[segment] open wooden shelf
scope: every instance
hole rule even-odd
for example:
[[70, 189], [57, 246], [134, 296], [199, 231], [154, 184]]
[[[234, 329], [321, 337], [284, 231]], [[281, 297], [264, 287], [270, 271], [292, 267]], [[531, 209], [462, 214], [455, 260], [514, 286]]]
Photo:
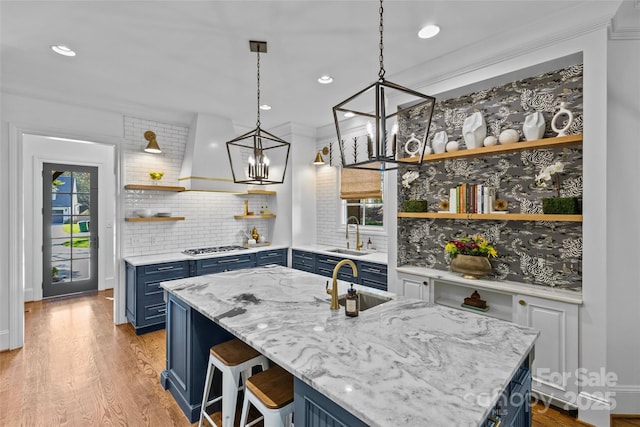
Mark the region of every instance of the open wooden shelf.
[[[483, 147], [436, 154], [431, 154], [423, 156], [423, 162], [430, 162], [456, 158], [486, 156], [492, 154], [496, 154], [521, 151], [526, 150], [533, 149], [550, 148], [568, 146], [581, 144], [583, 140], [583, 134], [547, 138], [531, 141], [525, 141], [502, 145], [497, 145], [489, 147]], [[418, 158], [403, 158], [397, 161], [407, 163], [417, 163]]]
[[248, 190], [247, 190], [246, 194], [253, 195], [275, 195], [277, 194], [276, 191], [266, 190], [254, 189], [250, 189]]
[[276, 218], [276, 214], [258, 214], [256, 215], [236, 215], [235, 214], [234, 219], [267, 219]]
[[175, 186], [148, 185], [128, 184], [123, 187], [127, 190], [149, 190], [164, 191], [181, 192], [185, 191], [185, 187]]
[[400, 218], [426, 218], [449, 219], [472, 220], [494, 220], [527, 221], [549, 221], [572, 222], [583, 222], [583, 215], [540, 214], [533, 214], [511, 213], [499, 214], [495, 213], [483, 214], [459, 213], [421, 212], [398, 212], [397, 216]]
[[174, 221], [178, 221], [185, 220], [185, 217], [128, 217], [124, 219], [127, 222], [153, 222]]

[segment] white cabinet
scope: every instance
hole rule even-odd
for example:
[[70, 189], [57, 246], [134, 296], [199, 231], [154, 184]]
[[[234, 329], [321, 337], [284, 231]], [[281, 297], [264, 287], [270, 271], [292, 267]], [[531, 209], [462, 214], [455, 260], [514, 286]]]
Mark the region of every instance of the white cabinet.
[[578, 321], [578, 305], [563, 302], [523, 295], [514, 295], [513, 302], [514, 321], [519, 324], [539, 330], [540, 334], [536, 344], [535, 358], [532, 369], [533, 389], [538, 392], [556, 399], [564, 403], [571, 402], [575, 404], [578, 391]]
[[425, 277], [402, 273], [398, 273], [398, 281], [400, 293], [405, 296], [411, 298], [420, 299], [426, 301], [431, 301], [430, 292], [431, 287], [430, 284], [430, 279]]

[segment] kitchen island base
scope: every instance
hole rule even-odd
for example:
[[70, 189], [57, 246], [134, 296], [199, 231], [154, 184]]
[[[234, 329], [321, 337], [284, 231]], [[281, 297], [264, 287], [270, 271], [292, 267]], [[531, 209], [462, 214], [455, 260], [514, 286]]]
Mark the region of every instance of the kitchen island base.
[[[167, 305], [167, 366], [160, 379], [164, 389], [169, 390], [189, 421], [193, 423], [199, 419], [200, 411], [210, 347], [235, 338], [232, 334], [175, 296], [169, 293]], [[294, 378], [294, 413], [296, 427], [365, 427], [369, 425], [298, 378]], [[500, 419], [502, 425], [514, 427], [531, 427], [530, 403], [531, 377], [530, 367], [531, 355], [529, 355], [503, 391], [497, 403], [490, 411], [487, 419], [480, 426], [491, 427]], [[219, 393], [221, 386], [220, 376], [215, 376], [212, 391]], [[475, 400], [482, 396], [469, 396]], [[404, 425], [400, 418], [397, 425]]]

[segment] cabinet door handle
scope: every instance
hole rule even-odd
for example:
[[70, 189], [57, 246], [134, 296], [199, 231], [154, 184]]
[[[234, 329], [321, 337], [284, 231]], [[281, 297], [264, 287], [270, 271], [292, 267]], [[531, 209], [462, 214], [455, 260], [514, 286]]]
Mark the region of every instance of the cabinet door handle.
[[170, 270], [174, 268], [174, 266], [169, 266], [165, 267], [160, 267], [156, 270], [160, 271], [163, 271]]
[[280, 254], [277, 253], [269, 253], [264, 256], [269, 257], [277, 256]]
[[523, 306], [526, 305], [526, 301], [522, 299], [520, 299], [519, 302], [519, 304]]
[[161, 308], [163, 309], [159, 309], [158, 312], [158, 313], [162, 314], [166, 313], [166, 308]]
[[225, 263], [236, 262], [240, 261], [239, 257], [234, 259], [224, 260], [220, 260], [219, 263]]
[[423, 281], [422, 284], [426, 286], [429, 286], [429, 282], [427, 281]]
[[379, 269], [372, 268], [368, 268], [364, 271], [371, 272], [379, 273], [382, 271]]

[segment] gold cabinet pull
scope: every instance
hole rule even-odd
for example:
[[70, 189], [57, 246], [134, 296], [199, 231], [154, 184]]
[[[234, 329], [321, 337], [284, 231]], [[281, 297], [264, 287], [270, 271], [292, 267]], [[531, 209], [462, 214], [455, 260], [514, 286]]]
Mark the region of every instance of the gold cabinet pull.
[[519, 304], [523, 306], [526, 305], [526, 301], [522, 299], [520, 299], [519, 302]]

